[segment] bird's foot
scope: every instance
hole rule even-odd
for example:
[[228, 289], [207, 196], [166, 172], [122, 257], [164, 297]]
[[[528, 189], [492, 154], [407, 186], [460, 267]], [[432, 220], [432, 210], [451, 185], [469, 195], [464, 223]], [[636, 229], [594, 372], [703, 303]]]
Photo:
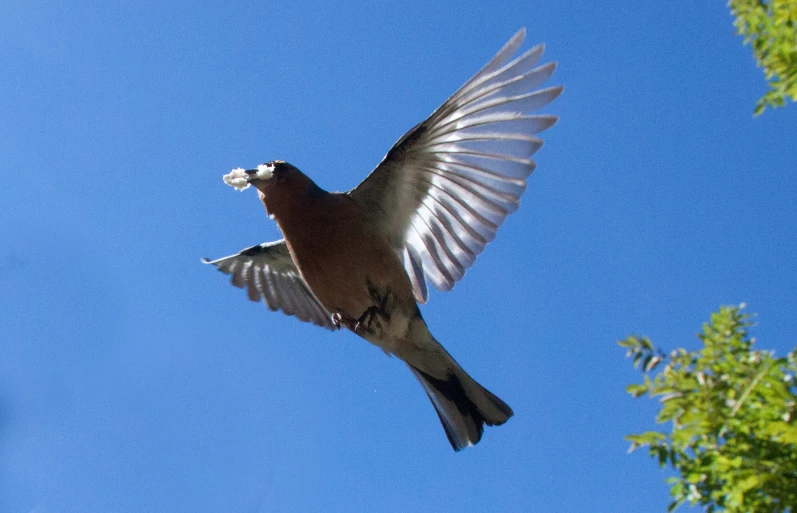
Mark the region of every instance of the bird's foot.
[[361, 330], [366, 331], [370, 331], [372, 327], [371, 326], [380, 310], [380, 308], [376, 306], [371, 306], [364, 312], [356, 322], [353, 331], [357, 332]]
[[332, 314], [331, 319], [331, 320], [334, 325], [336, 329], [341, 329], [342, 316], [341, 314], [336, 312]]

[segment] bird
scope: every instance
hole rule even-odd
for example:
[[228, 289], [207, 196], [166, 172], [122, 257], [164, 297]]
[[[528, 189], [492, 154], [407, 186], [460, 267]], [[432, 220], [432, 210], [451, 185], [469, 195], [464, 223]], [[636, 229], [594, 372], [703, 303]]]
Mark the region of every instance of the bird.
[[365, 180], [349, 192], [327, 192], [296, 167], [282, 160], [273, 160], [250, 169], [236, 168], [222, 178], [240, 191], [252, 186], [284, 237], [280, 240], [259, 244], [223, 258], [201, 260], [231, 276], [231, 284], [246, 289], [250, 301], [264, 301], [267, 307], [331, 330], [346, 329], [403, 361], [422, 385], [455, 452], [480, 442], [485, 427], [504, 424], [515, 413], [505, 402], [473, 380], [432, 335], [418, 307], [429, 298], [429, 286], [449, 292], [492, 239], [508, 215], [516, 210], [536, 164], [530, 157], [544, 144], [537, 134], [556, 124], [558, 116], [534, 113], [560, 96], [563, 86], [540, 87], [554, 74], [556, 61], [538, 65], [545, 49], [542, 43], [518, 54], [526, 32], [521, 28], [490, 61], [426, 119], [401, 136]]

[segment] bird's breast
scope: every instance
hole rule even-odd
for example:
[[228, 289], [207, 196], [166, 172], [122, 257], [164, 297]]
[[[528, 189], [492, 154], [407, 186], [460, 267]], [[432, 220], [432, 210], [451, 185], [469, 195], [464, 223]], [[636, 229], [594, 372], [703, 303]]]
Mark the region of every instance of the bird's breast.
[[327, 198], [307, 206], [290, 219], [277, 219], [297, 267], [314, 294], [329, 311], [357, 320], [366, 310], [384, 301], [380, 298], [390, 297], [390, 309], [406, 315], [417, 310], [410, 281], [399, 258], [388, 241], [364, 216], [361, 209], [345, 195], [331, 195]]

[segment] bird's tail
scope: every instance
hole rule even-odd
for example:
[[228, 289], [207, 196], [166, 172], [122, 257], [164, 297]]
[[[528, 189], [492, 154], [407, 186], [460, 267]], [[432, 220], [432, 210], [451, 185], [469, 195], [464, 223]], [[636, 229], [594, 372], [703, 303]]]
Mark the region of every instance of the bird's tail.
[[447, 372], [444, 378], [434, 377], [409, 363], [408, 365], [423, 387], [432, 402], [453, 448], [457, 451], [478, 443], [481, 438], [485, 424], [491, 426], [504, 424], [513, 414], [512, 409], [498, 397], [483, 387], [467, 374], [441, 346], [442, 351], [439, 355], [447, 360], [446, 364]]

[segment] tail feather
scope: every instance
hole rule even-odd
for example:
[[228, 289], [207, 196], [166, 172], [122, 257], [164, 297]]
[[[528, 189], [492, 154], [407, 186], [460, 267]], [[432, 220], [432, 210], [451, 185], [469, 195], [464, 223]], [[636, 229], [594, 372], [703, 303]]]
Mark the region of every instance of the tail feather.
[[449, 440], [455, 451], [474, 445], [481, 439], [485, 424], [491, 426], [504, 424], [513, 414], [512, 409], [499, 398], [480, 385], [452, 360], [454, 366], [445, 379], [438, 379], [408, 364], [423, 387], [435, 408]]

